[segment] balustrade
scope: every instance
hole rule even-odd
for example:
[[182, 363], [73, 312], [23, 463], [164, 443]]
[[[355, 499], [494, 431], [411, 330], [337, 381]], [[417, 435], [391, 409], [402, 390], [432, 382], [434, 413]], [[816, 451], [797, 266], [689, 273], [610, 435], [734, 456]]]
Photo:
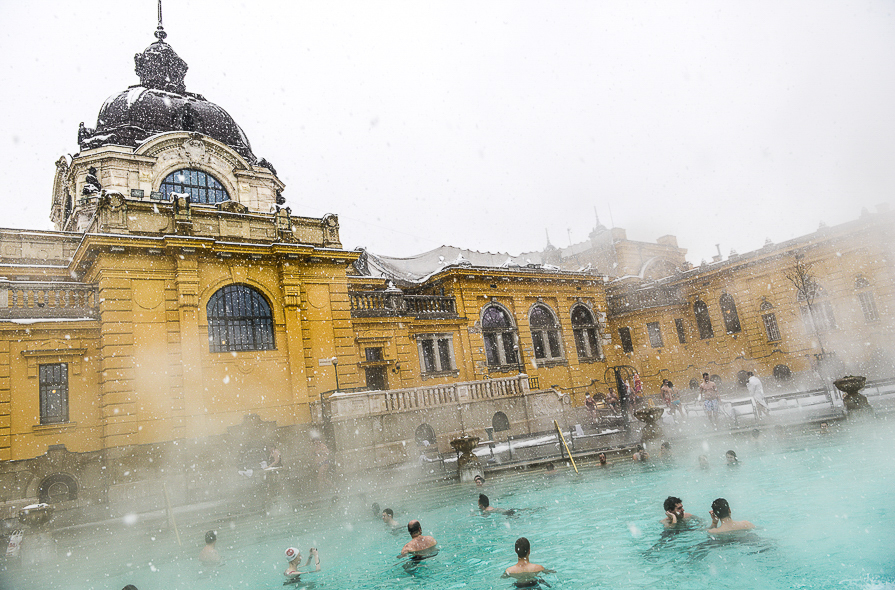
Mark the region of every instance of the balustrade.
[[98, 318], [98, 297], [96, 287], [79, 283], [68, 283], [9, 281], [0, 281], [0, 318], [11, 319]]

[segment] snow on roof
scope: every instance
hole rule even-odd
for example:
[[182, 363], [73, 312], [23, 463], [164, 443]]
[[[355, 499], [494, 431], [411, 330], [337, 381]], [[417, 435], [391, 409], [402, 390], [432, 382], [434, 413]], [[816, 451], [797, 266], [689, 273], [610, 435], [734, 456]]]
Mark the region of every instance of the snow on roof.
[[522, 267], [531, 264], [541, 264], [540, 256], [533, 253], [524, 258], [503, 253], [493, 253], [473, 251], [450, 246], [443, 246], [408, 258], [399, 258], [383, 256], [368, 252], [368, 265], [372, 276], [379, 278], [388, 278], [411, 282], [422, 282], [449, 266], [466, 265], [477, 267], [507, 268], [515, 266]]

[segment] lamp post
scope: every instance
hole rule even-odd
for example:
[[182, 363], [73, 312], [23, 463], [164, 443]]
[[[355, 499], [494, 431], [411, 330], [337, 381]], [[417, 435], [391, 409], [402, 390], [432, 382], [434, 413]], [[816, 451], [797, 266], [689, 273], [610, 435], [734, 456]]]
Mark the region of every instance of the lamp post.
[[334, 391], [338, 392], [339, 390], [338, 364], [338, 358], [333, 356], [332, 360], [332, 364], [334, 368], [335, 379], [336, 383], [336, 390]]

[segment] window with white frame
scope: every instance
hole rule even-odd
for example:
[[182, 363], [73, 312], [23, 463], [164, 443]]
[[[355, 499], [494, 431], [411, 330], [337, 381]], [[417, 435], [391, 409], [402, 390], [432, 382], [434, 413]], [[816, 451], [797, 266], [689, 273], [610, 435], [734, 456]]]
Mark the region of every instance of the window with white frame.
[[516, 328], [507, 312], [500, 306], [493, 304], [485, 308], [482, 315], [482, 328], [487, 364], [491, 367], [504, 367], [518, 364], [516, 351], [517, 349]]
[[585, 305], [576, 305], [573, 309], [571, 315], [571, 319], [576, 347], [579, 359], [586, 360], [597, 359], [602, 358], [602, 351], [599, 342], [597, 328], [592, 312]]
[[760, 306], [760, 311], [763, 312], [761, 316], [765, 329], [768, 342], [775, 342], [781, 340], [781, 336], [777, 322], [775, 313], [772, 311], [774, 307], [770, 302], [764, 301]]
[[820, 332], [826, 332], [837, 329], [837, 326], [832, 305], [829, 301], [815, 301], [811, 308], [806, 305], [800, 307], [800, 312], [806, 329], [810, 332], [815, 329]]
[[423, 373], [442, 373], [454, 371], [456, 367], [454, 361], [453, 338], [452, 334], [423, 334], [416, 336], [421, 369]]
[[867, 291], [865, 292], [858, 293], [858, 299], [860, 303], [864, 317], [866, 322], [874, 322], [879, 320], [879, 314], [875, 302], [873, 292]]
[[64, 363], [56, 363], [39, 365], [39, 390], [40, 424], [56, 424], [68, 422], [69, 418], [68, 391], [68, 365]]
[[529, 315], [535, 358], [541, 360], [557, 360], [563, 358], [560, 334], [557, 321], [551, 310], [545, 305], [540, 304], [533, 307]]

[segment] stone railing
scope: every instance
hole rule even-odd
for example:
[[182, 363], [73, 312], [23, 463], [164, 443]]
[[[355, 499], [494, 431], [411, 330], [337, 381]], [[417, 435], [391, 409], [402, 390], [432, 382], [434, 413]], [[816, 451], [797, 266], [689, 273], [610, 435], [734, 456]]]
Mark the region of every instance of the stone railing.
[[349, 393], [344, 392], [333, 394], [329, 399], [329, 414], [332, 419], [346, 418], [367, 415], [410, 411], [461, 403], [523, 395], [530, 392], [528, 378], [525, 374], [513, 377], [436, 385], [414, 388], [380, 391], [369, 391]]
[[456, 304], [454, 298], [450, 296], [418, 295], [404, 295], [399, 289], [382, 291], [353, 291], [349, 293], [351, 312], [354, 317], [380, 317], [403, 316], [430, 317], [456, 317]]
[[98, 318], [98, 293], [95, 286], [81, 283], [60, 282], [0, 281], [0, 319], [49, 319]]
[[659, 307], [686, 305], [686, 299], [682, 297], [679, 289], [675, 287], [658, 286], [635, 291], [613, 294], [606, 297], [609, 315], [616, 315]]

